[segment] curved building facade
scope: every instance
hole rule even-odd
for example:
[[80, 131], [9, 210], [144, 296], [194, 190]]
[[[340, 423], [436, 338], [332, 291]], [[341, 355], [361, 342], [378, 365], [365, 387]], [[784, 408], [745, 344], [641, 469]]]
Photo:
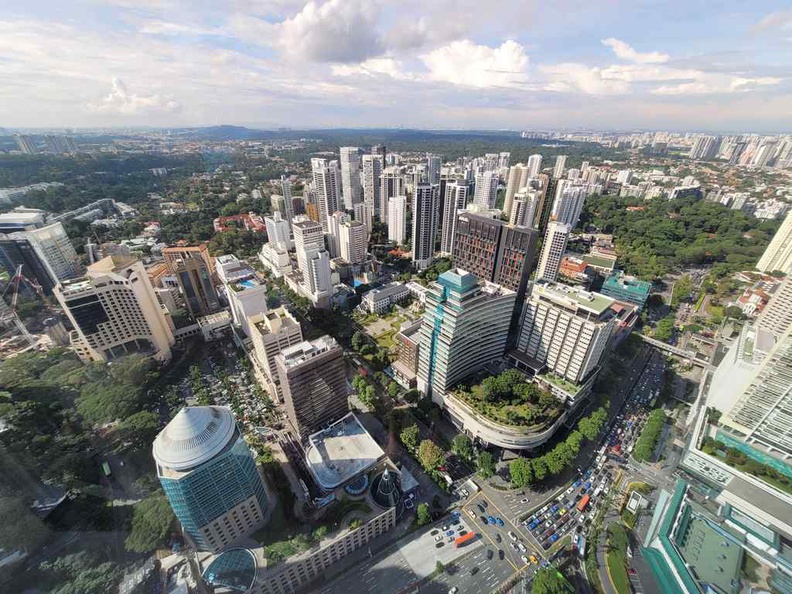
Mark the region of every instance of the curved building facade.
[[265, 488], [250, 451], [239, 430], [231, 411], [224, 406], [184, 407], [154, 440], [153, 451], [159, 479], [171, 505], [187, 536], [199, 550], [216, 551], [237, 539], [253, 532], [263, 524], [268, 503]]

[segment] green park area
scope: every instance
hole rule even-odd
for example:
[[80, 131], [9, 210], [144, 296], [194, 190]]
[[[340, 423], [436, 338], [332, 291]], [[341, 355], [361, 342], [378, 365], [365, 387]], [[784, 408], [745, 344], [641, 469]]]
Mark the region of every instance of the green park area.
[[628, 544], [628, 537], [625, 528], [619, 524], [611, 524], [608, 528], [606, 555], [607, 569], [610, 577], [616, 590], [619, 594], [629, 594], [631, 591], [627, 572], [626, 559]]

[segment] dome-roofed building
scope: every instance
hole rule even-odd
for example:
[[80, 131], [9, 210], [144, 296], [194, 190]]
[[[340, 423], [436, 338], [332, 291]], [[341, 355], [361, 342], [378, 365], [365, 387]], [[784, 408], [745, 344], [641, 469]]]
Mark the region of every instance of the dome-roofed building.
[[257, 561], [253, 552], [245, 548], [234, 548], [223, 552], [216, 556], [202, 573], [203, 578], [207, 585], [211, 586], [215, 594], [230, 592], [249, 592], [254, 586], [257, 573]]
[[397, 518], [403, 510], [402, 503], [402, 493], [400, 485], [400, 478], [399, 473], [386, 467], [383, 473], [373, 479], [370, 492], [373, 499], [378, 505], [384, 508], [396, 507]]
[[267, 507], [266, 491], [250, 451], [237, 426], [233, 414], [226, 406], [184, 407], [159, 434], [152, 445], [158, 476], [175, 514], [192, 543], [200, 550], [216, 551], [237, 539], [256, 530], [263, 524]]

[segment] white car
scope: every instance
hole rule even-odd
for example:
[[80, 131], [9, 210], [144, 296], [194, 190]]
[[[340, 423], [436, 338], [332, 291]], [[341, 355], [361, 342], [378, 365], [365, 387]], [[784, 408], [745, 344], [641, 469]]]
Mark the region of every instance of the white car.
[[513, 541], [517, 541], [517, 538], [515, 534], [511, 531], [509, 531], [508, 534], [509, 538]]
[[448, 594], [457, 594], [458, 592], [458, 587], [454, 586], [448, 592]]
[[524, 555], [523, 556], [522, 554], [521, 559], [524, 563], [524, 564], [528, 565], [529, 563], [529, 562], [528, 558]]
[[441, 535], [437, 535], [439, 536], [435, 536], [434, 540], [436, 541], [434, 542], [439, 542], [443, 540], [443, 536]]
[[518, 547], [520, 550], [520, 551], [524, 553], [528, 551], [523, 543], [518, 543]]

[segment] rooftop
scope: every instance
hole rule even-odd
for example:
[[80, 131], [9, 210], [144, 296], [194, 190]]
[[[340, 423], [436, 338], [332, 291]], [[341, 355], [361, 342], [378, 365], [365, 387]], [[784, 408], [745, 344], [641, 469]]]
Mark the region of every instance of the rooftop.
[[615, 270], [606, 280], [603, 285], [603, 288], [610, 288], [626, 290], [632, 293], [641, 294], [647, 296], [651, 289], [651, 282], [643, 281], [631, 276], [627, 276], [621, 271]]
[[309, 444], [306, 450], [306, 462], [310, 471], [320, 486], [326, 490], [331, 490], [340, 486], [366, 470], [386, 455], [384, 452], [362, 425], [353, 413], [349, 413], [325, 429], [310, 435], [308, 439]]
[[234, 548], [223, 552], [216, 556], [204, 571], [202, 575], [207, 584], [215, 588], [225, 588], [237, 592], [247, 592], [253, 587], [257, 573], [257, 563], [255, 555], [250, 550], [243, 548]]
[[404, 284], [396, 282], [392, 282], [380, 288], [371, 290], [362, 295], [362, 299], [369, 299], [378, 301], [406, 291], [408, 290]]
[[171, 470], [182, 471], [188, 470], [208, 461], [225, 448], [235, 432], [236, 424], [230, 408], [217, 406], [201, 406], [199, 407], [183, 407], [156, 438], [153, 445], [153, 455], [158, 464]]
[[279, 356], [282, 357], [286, 366], [290, 367], [298, 365], [308, 360], [337, 346], [336, 341], [331, 337], [326, 335], [311, 341], [304, 341], [283, 350]]
[[598, 315], [602, 315], [606, 310], [610, 309], [614, 301], [612, 298], [596, 293], [582, 290], [578, 287], [573, 287], [560, 284], [554, 284], [538, 283], [534, 285], [532, 296], [535, 296], [544, 298], [565, 307], [580, 308]]

